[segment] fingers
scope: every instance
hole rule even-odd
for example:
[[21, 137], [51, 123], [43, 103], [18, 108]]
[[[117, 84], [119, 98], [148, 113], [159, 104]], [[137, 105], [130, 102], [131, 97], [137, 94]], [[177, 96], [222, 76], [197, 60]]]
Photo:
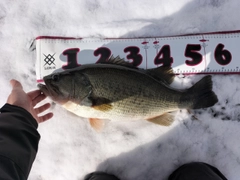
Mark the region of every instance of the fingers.
[[11, 84], [13, 89], [18, 88], [23, 89], [23, 88], [20, 82], [14, 79], [12, 79], [11, 81], [10, 79], [10, 84]]
[[41, 116], [37, 118], [37, 122], [40, 123], [44, 122], [52, 118], [53, 117], [53, 113], [48, 113], [45, 115]]
[[35, 91], [31, 91], [27, 93], [31, 100], [33, 100], [40, 95], [43, 94], [40, 90], [33, 90]]
[[[36, 114], [35, 119], [36, 117], [37, 122], [40, 123], [44, 122], [52, 118], [53, 117], [53, 113], [48, 113], [42, 116], [39, 116], [37, 115], [45, 111], [51, 107], [51, 104], [49, 103], [47, 103], [39, 107], [35, 108], [34, 109], [34, 114]], [[32, 91], [28, 93], [28, 95], [32, 100], [32, 107], [34, 107], [40, 102], [46, 98], [46, 95], [42, 94], [43, 93], [39, 90], [34, 90], [36, 91]]]
[[[43, 94], [42, 91], [38, 90], [33, 90], [35, 91], [31, 91], [27, 93], [26, 93], [30, 98], [33, 102], [33, 106], [34, 106], [38, 103], [45, 99], [46, 97], [47, 96]], [[13, 78], [10, 82], [12, 86], [13, 89], [18, 88], [23, 89], [23, 88], [20, 82], [14, 79]]]
[[[23, 88], [20, 82], [14, 79], [13, 78], [10, 82], [10, 83], [12, 87], [12, 92], [9, 96], [7, 102], [10, 104], [18, 105], [18, 106], [22, 107], [31, 113], [38, 123], [44, 122], [44, 121], [48, 120], [53, 117], [53, 113], [48, 113], [42, 116], [38, 116], [38, 114], [42, 113], [51, 107], [50, 103], [48, 103], [36, 108], [34, 108], [39, 102], [43, 101], [46, 97], [40, 90], [36, 90], [26, 93], [23, 90]], [[14, 103], [17, 102], [18, 102], [18, 104]]]
[[37, 115], [38, 114], [39, 114], [50, 108], [51, 104], [50, 106], [50, 103], [46, 103], [48, 104], [44, 104], [44, 105], [34, 109]]
[[53, 113], [47, 113], [46, 115], [40, 116], [38, 118], [38, 114], [39, 114], [50, 108], [51, 104], [50, 106], [50, 103], [46, 103], [48, 104], [44, 104], [44, 105], [34, 109], [35, 112], [37, 116], [36, 120], [37, 118], [38, 123], [44, 122], [44, 121], [48, 120], [53, 117]]
[[36, 105], [37, 104], [45, 99], [46, 97], [44, 94], [40, 94], [32, 100], [32, 104], [34, 108]]

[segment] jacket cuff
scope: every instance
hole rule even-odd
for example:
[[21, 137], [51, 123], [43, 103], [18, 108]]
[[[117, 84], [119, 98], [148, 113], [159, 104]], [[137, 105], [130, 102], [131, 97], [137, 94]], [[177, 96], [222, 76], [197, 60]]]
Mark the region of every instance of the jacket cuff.
[[1, 113], [11, 112], [15, 112], [20, 114], [24, 116], [29, 122], [30, 123], [37, 129], [38, 125], [38, 124], [35, 118], [25, 109], [19, 106], [13, 105], [6, 103], [0, 110]]

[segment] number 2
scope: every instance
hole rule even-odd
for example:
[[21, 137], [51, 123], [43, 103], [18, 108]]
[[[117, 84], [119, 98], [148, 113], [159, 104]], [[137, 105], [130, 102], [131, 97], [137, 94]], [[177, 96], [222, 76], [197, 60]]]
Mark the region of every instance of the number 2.
[[101, 47], [97, 49], [94, 51], [94, 56], [99, 56], [100, 54], [100, 57], [96, 63], [102, 63], [107, 62], [110, 56], [111, 56], [111, 52], [108, 48], [104, 47]]

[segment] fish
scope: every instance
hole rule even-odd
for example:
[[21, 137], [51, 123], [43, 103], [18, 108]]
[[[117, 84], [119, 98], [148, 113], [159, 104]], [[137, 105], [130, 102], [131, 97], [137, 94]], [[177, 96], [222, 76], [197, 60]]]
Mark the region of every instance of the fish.
[[89, 119], [90, 124], [95, 130], [100, 131], [104, 126], [106, 120], [118, 121], [129, 120], [138, 120], [143, 119], [156, 124], [164, 126], [169, 126], [173, 123], [174, 119], [172, 112], [182, 109], [194, 109], [207, 108], [212, 106], [218, 102], [217, 96], [212, 90], [212, 79], [210, 74], [204, 77], [191, 87], [183, 90], [170, 87], [175, 77], [172, 68], [167, 66], [162, 66], [150, 69], [144, 69], [138, 68], [118, 56], [114, 57], [112, 56], [108, 61], [99, 63], [82, 65], [78, 67], [60, 72], [56, 72], [46, 76], [43, 79], [45, 84], [38, 84], [39, 89], [46, 95], [69, 111], [79, 116]]

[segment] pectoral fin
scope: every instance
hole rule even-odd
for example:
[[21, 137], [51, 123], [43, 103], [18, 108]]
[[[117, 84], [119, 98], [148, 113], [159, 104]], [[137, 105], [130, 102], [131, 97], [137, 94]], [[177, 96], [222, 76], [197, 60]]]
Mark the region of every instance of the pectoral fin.
[[147, 119], [149, 121], [153, 123], [158, 124], [164, 126], [169, 126], [173, 123], [174, 119], [173, 115], [172, 115], [169, 113], [165, 113], [161, 115], [153, 118]]
[[100, 132], [103, 128], [105, 124], [104, 120], [95, 118], [90, 118], [89, 120], [91, 127], [97, 131], [98, 132]]
[[80, 103], [80, 105], [87, 106], [87, 107], [91, 107], [92, 105], [92, 101], [87, 97], [85, 97]]
[[105, 112], [111, 110], [113, 107], [110, 100], [105, 98], [99, 97], [89, 97], [89, 98], [92, 102], [92, 108], [96, 109], [97, 110]]
[[94, 109], [105, 112], [111, 110], [113, 108], [111, 104], [101, 104], [103, 105], [92, 106]]
[[80, 104], [81, 105], [94, 108], [96, 110], [102, 111], [105, 112], [111, 110], [113, 107], [110, 100], [109, 100], [105, 98], [97, 97], [93, 97], [89, 96], [91, 97], [87, 97], [82, 100]]

